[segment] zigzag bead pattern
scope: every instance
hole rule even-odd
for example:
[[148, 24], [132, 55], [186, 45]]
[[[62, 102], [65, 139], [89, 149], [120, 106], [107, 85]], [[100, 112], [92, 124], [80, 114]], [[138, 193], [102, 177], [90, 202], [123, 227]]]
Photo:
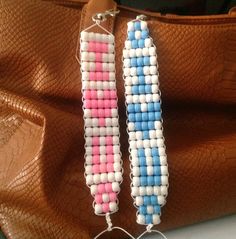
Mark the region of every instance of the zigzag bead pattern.
[[81, 45], [80, 49], [81, 53], [82, 90], [83, 96], [83, 103], [85, 130], [85, 169], [86, 183], [90, 188], [91, 193], [94, 198], [94, 206], [95, 214], [100, 215], [108, 213], [115, 213], [118, 209], [118, 200], [117, 195], [120, 190], [120, 184], [122, 180], [122, 165], [119, 138], [119, 129], [117, 103], [117, 95], [115, 77], [114, 35], [96, 33], [83, 31], [81, 34]]
[[125, 90], [128, 121], [129, 147], [132, 172], [131, 171], [132, 185], [131, 193], [138, 211], [137, 214], [137, 223], [145, 225], [154, 224], [160, 224], [161, 207], [165, 204], [168, 190], [168, 170], [166, 153], [163, 134], [161, 110], [161, 103], [159, 85], [156, 49], [149, 35], [149, 30], [145, 21], [136, 20], [128, 23], [128, 38], [125, 43], [125, 47], [123, 51], [123, 72], [125, 84]]

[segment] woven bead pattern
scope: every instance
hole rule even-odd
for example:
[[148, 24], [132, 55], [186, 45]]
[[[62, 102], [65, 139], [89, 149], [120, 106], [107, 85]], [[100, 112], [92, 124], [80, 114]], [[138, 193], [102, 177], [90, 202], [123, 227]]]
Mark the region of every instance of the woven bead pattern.
[[156, 48], [153, 43], [153, 39], [149, 37], [149, 31], [147, 26], [147, 22], [138, 20], [128, 22], [128, 38], [125, 43], [125, 47], [123, 51], [123, 64], [126, 100], [128, 121], [129, 146], [132, 172], [131, 171], [132, 185], [131, 193], [138, 211], [137, 214], [137, 223], [147, 225], [160, 223], [161, 206], [165, 204], [168, 188], [168, 173], [167, 160], [163, 134], [161, 110], [161, 103], [159, 86], [158, 71]]
[[122, 165], [119, 138], [119, 129], [117, 103], [117, 95], [115, 78], [114, 49], [114, 35], [96, 33], [83, 31], [81, 34], [81, 61], [82, 83], [83, 102], [85, 131], [85, 171], [86, 181], [94, 198], [94, 206], [95, 214], [101, 215], [118, 211], [118, 202], [117, 195], [120, 190], [120, 184], [122, 180]]

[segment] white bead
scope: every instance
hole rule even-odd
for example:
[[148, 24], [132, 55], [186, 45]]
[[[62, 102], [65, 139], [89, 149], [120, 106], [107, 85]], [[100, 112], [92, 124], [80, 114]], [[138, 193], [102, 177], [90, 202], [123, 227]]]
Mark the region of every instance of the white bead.
[[156, 137], [159, 138], [163, 137], [163, 133], [162, 130], [156, 130]]
[[160, 191], [161, 189], [161, 194], [166, 196], [168, 193], [168, 191], [167, 186], [161, 186], [161, 187]]
[[137, 48], [135, 51], [136, 57], [141, 57], [143, 53], [142, 49], [141, 48]]
[[93, 163], [92, 156], [90, 155], [86, 155], [85, 160], [87, 165], [91, 165]]
[[100, 174], [94, 174], [93, 177], [94, 184], [98, 184], [102, 181], [101, 180]]
[[137, 76], [133, 76], [132, 79], [132, 83], [133, 85], [138, 84], [138, 77]]
[[93, 195], [97, 194], [98, 190], [98, 189], [97, 185], [91, 185], [90, 190], [91, 194]]
[[137, 140], [137, 148], [143, 148], [144, 147], [143, 142], [143, 140]]
[[136, 187], [140, 186], [140, 178], [138, 177], [133, 177], [132, 182], [133, 186], [137, 186]]
[[157, 60], [156, 56], [151, 56], [150, 59], [150, 65], [156, 65], [157, 64]]
[[157, 214], [153, 214], [155, 215], [152, 215], [153, 220], [153, 224], [156, 225], [156, 224], [160, 224], [161, 220], [160, 221], [160, 216]]
[[157, 73], [157, 67], [153, 65], [151, 65], [149, 69], [150, 69], [150, 74], [152, 75], [156, 75]]
[[114, 154], [114, 162], [120, 162], [121, 160], [121, 156], [119, 151], [119, 154]]
[[87, 127], [89, 128], [85, 128], [85, 137], [91, 137], [93, 134], [93, 128]]
[[[85, 127], [91, 127], [92, 125], [92, 118], [87, 118], [89, 119], [86, 119], [85, 123]], [[86, 141], [86, 143], [87, 143], [87, 142]]]
[[133, 99], [132, 95], [127, 95], [126, 97], [126, 101], [128, 104], [133, 103]]
[[133, 122], [129, 122], [128, 125], [128, 130], [130, 131], [134, 131], [135, 127], [135, 124]]
[[103, 193], [105, 194], [102, 194], [102, 199], [104, 203], [105, 203], [109, 202], [109, 195], [107, 193]]
[[125, 49], [123, 51], [123, 57], [125, 58], [129, 58], [129, 50]]
[[89, 109], [84, 109], [84, 117], [86, 118], [90, 118], [91, 116], [91, 110]]
[[148, 66], [144, 66], [143, 68], [143, 72], [145, 76], [150, 74], [150, 67]]
[[130, 75], [132, 76], [136, 76], [137, 74], [137, 68], [135, 67], [131, 67], [130, 70]]
[[132, 58], [136, 56], [136, 50], [134, 49], [130, 49], [129, 52], [129, 57]]
[[88, 42], [82, 42], [81, 45], [81, 51], [87, 51], [88, 49]]
[[111, 129], [113, 129], [112, 133], [113, 131], [113, 135], [119, 135], [119, 127], [114, 127]]
[[153, 95], [151, 94], [147, 94], [146, 97], [146, 102], [149, 103], [153, 101]]
[[86, 178], [86, 184], [91, 185], [94, 183], [93, 179], [93, 175], [87, 175]]
[[109, 77], [110, 81], [115, 81], [115, 73], [113, 72], [109, 72]]
[[130, 59], [124, 59], [123, 64], [124, 62], [124, 66], [125, 68], [130, 67]]
[[141, 30], [146, 30], [147, 28], [147, 22], [146, 21], [142, 21], [140, 22], [141, 28]]
[[149, 50], [149, 55], [151, 56], [155, 56], [156, 55], [156, 51], [155, 47], [150, 47]]
[[139, 192], [140, 196], [142, 196], [146, 195], [146, 187], [139, 187]]
[[88, 71], [89, 69], [89, 63], [87, 62], [82, 62], [81, 67], [82, 71]]
[[147, 175], [149, 176], [153, 175], [153, 166], [147, 166]]
[[134, 95], [132, 96], [133, 100], [133, 103], [138, 103], [139, 101], [140, 99], [141, 101], [141, 95]]
[[106, 127], [106, 131], [105, 135], [112, 135], [113, 133], [113, 127]]
[[122, 173], [120, 172], [115, 172], [115, 179], [117, 182], [121, 182], [123, 180]]
[[139, 196], [138, 195], [135, 199], [135, 203], [138, 207], [139, 206], [143, 205], [143, 197]]
[[110, 118], [105, 118], [106, 126], [111, 126], [112, 124], [112, 119]]
[[117, 163], [114, 163], [114, 170], [115, 172], [119, 172], [121, 169], [121, 164], [119, 162], [115, 162]]
[[108, 175], [108, 182], [114, 182], [115, 180], [115, 173], [113, 172], [109, 172]]
[[150, 146], [150, 140], [146, 140], [148, 139], [144, 140], [143, 141], [143, 147], [145, 148], [149, 148]]
[[111, 109], [111, 113], [112, 117], [113, 118], [118, 116], [118, 112], [117, 109]]
[[153, 195], [153, 187], [151, 186], [147, 186], [146, 189], [146, 194], [149, 195]]
[[162, 185], [168, 185], [168, 176], [161, 176], [161, 181]]
[[127, 76], [125, 77], [130, 76], [130, 68], [124, 68], [123, 70], [124, 76]]
[[88, 61], [89, 57], [89, 53], [87, 52], [82, 52], [81, 55], [81, 60], [84, 61]]
[[130, 141], [130, 149], [133, 150], [131, 149], [136, 149], [137, 148], [137, 144], [136, 141]]
[[120, 186], [118, 182], [112, 182], [112, 190], [115, 192], [119, 192], [120, 190]]
[[95, 33], [93, 32], [89, 32], [88, 37], [90, 42], [91, 41], [95, 41]]
[[89, 72], [82, 72], [82, 80], [89, 80]]
[[158, 195], [157, 198], [158, 204], [161, 205], [165, 204], [165, 197], [161, 195]]
[[109, 208], [111, 212], [114, 212], [118, 210], [118, 207], [116, 202], [110, 202], [109, 204]]
[[102, 34], [101, 38], [102, 42], [107, 43], [107, 34]]
[[142, 94], [143, 95], [139, 95], [140, 104], [141, 103], [146, 103], [146, 95]]
[[148, 48], [152, 46], [152, 39], [150, 38], [146, 38], [144, 44], [146, 45], [144, 46]]
[[165, 148], [163, 147], [159, 147], [158, 149], [160, 157], [161, 156], [162, 156], [166, 155], [165, 150]]
[[145, 224], [145, 216], [140, 214], [137, 216], [137, 223], [140, 224]]
[[154, 94], [158, 93], [159, 88], [158, 87], [156, 84], [153, 84], [151, 88], [152, 88], [152, 93]]
[[115, 154], [119, 154], [120, 152], [120, 146], [118, 145], [114, 145], [113, 148], [113, 153]]
[[155, 139], [151, 139], [150, 142], [150, 147], [153, 148], [157, 147], [157, 140]]
[[147, 214], [153, 214], [154, 210], [153, 206], [148, 205], [147, 208]]
[[[119, 137], [117, 136], [113, 136], [113, 144], [119, 144]], [[118, 122], [118, 119], [117, 120]], [[113, 121], [113, 120], [112, 119], [112, 121]]]
[[131, 157], [138, 157], [138, 153], [137, 149], [132, 149], [131, 152]]
[[142, 51], [142, 55], [144, 56], [148, 56], [149, 54], [149, 49], [151, 48], [143, 48]]
[[145, 148], [145, 156], [147, 157], [151, 157], [151, 149], [149, 148]]
[[100, 42], [102, 42], [103, 38], [102, 34], [96, 33], [95, 34], [95, 41]]
[[92, 172], [92, 166], [91, 165], [87, 165], [85, 168], [85, 173], [88, 174], [92, 174], [93, 170]]
[[115, 58], [115, 55], [113, 54], [108, 54], [108, 62], [114, 62]]
[[152, 166], [153, 165], [153, 161], [152, 157], [146, 157], [146, 162], [147, 166]]
[[132, 87], [128, 85], [125, 87], [125, 93], [129, 95], [133, 94], [132, 93]]
[[86, 155], [92, 155], [92, 147], [88, 146], [86, 148], [85, 146], [85, 151]]
[[108, 37], [108, 43], [112, 43], [110, 44], [114, 43], [114, 35], [109, 34]]
[[165, 154], [164, 156], [160, 156], [160, 164], [162, 165], [166, 165], [167, 163], [167, 158]]
[[168, 175], [168, 170], [167, 166], [161, 166], [161, 174], [164, 175]]
[[152, 79], [150, 75], [146, 75], [145, 78], [145, 83], [147, 84], [151, 84], [152, 83]]
[[125, 42], [125, 48], [127, 49], [131, 49], [131, 42], [132, 41], [128, 40], [126, 41]]
[[157, 144], [157, 147], [163, 147], [164, 146], [164, 142], [163, 138], [160, 138], [156, 140]]
[[133, 176], [139, 176], [140, 174], [140, 172], [139, 167], [134, 167], [133, 166], [132, 171]]
[[143, 135], [141, 134], [143, 134], [142, 131], [136, 131], [135, 133], [137, 141], [138, 140], [142, 140]]
[[132, 187], [131, 190], [131, 195], [134, 196], [139, 196], [139, 187]]
[[101, 127], [99, 128], [93, 128], [93, 132], [94, 136], [99, 136], [99, 133], [101, 136], [105, 136], [106, 134], [106, 128], [105, 127]]
[[88, 41], [89, 39], [88, 32], [82, 31], [81, 34], [81, 40], [84, 41]]
[[136, 139], [136, 135], [135, 132], [129, 132], [129, 140], [133, 141], [134, 140]]
[[[112, 118], [112, 125], [113, 127], [118, 126], [118, 118]], [[113, 136], [116, 137], [115, 140], [117, 140], [117, 136]], [[119, 138], [118, 141], [116, 141], [116, 142], [119, 142]], [[115, 142], [113, 142], [115, 144]], [[117, 143], [116, 143], [117, 144]]]
[[100, 161], [101, 163], [105, 163], [107, 160], [106, 159], [106, 155], [100, 155]]
[[161, 187], [159, 186], [154, 186], [153, 189], [153, 194], [156, 195], [161, 195]]
[[139, 161], [138, 157], [132, 157], [132, 162], [131, 160], [132, 166], [136, 167], [139, 166]]
[[156, 139], [156, 131], [154, 130], [150, 130], [149, 133], [150, 138], [152, 139]]
[[114, 45], [112, 44], [108, 44], [108, 53], [113, 53], [114, 51]]
[[95, 204], [94, 209], [95, 207], [95, 214], [101, 214], [102, 212], [102, 205], [100, 204]]
[[157, 75], [153, 75], [151, 76], [152, 82], [152, 84], [157, 84], [158, 82], [158, 76]]
[[134, 23], [131, 21], [127, 23], [128, 31], [134, 31]]
[[157, 130], [162, 128], [162, 122], [160, 121], [155, 121], [154, 124], [156, 130]]
[[135, 31], [135, 39], [139, 40], [140, 38], [141, 40], [141, 31]]
[[106, 153], [106, 146], [103, 145], [99, 147], [100, 156], [101, 155], [105, 155]]
[[[115, 71], [115, 64], [113, 63], [108, 63], [109, 68], [108, 66], [110, 72]], [[152, 67], [154, 67], [153, 65]], [[106, 64], [107, 64], [107, 63], [106, 62]]]

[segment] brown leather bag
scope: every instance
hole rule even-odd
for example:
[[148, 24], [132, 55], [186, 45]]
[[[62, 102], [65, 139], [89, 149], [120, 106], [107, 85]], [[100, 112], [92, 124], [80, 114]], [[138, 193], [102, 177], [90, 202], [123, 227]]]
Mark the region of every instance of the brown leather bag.
[[[10, 0], [1, 2], [0, 85], [1, 106], [0, 112], [0, 226], [7, 238], [15, 239], [66, 238], [90, 238], [105, 228], [105, 219], [94, 215], [92, 205], [92, 198], [85, 184], [84, 173], [84, 148], [81, 94], [80, 66], [74, 57], [79, 30], [89, 24], [91, 14], [95, 11], [108, 7], [116, 7], [113, 1], [103, 0], [97, 4], [92, 0], [81, 12], [86, 1], [23, 1]], [[170, 176], [170, 184], [168, 200], [163, 210], [161, 223], [159, 229], [164, 230], [209, 219], [236, 212], [236, 32], [236, 13], [232, 10], [229, 14], [213, 16], [200, 16], [194, 17], [169, 15], [147, 12], [149, 27], [158, 51], [158, 56], [163, 104], [164, 125]], [[119, 110], [121, 130], [121, 144], [125, 169], [124, 174], [124, 181], [121, 188], [119, 210], [112, 218], [114, 224], [125, 228], [136, 236], [145, 228], [135, 223], [135, 212], [130, 195], [128, 148], [125, 120], [124, 89], [122, 75], [122, 52], [126, 35], [126, 23], [141, 12], [118, 6], [121, 11], [114, 21], [110, 20], [105, 23], [109, 30], [113, 29], [116, 39], [116, 56], [117, 84], [119, 96]], [[111, 238], [122, 238], [121, 234], [114, 232]]]

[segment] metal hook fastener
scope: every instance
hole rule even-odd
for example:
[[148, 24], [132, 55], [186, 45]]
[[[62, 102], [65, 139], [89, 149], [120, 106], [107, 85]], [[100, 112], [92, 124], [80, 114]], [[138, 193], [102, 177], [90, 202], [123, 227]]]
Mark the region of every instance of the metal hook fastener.
[[112, 9], [108, 10], [103, 13], [97, 13], [92, 16], [92, 20], [97, 23], [103, 22], [108, 19], [106, 18], [109, 16], [113, 17], [119, 13], [121, 11], [117, 10]]
[[138, 15], [136, 18], [136, 20], [140, 20], [140, 21], [148, 19], [147, 18], [147, 16], [142, 14], [143, 15]]

